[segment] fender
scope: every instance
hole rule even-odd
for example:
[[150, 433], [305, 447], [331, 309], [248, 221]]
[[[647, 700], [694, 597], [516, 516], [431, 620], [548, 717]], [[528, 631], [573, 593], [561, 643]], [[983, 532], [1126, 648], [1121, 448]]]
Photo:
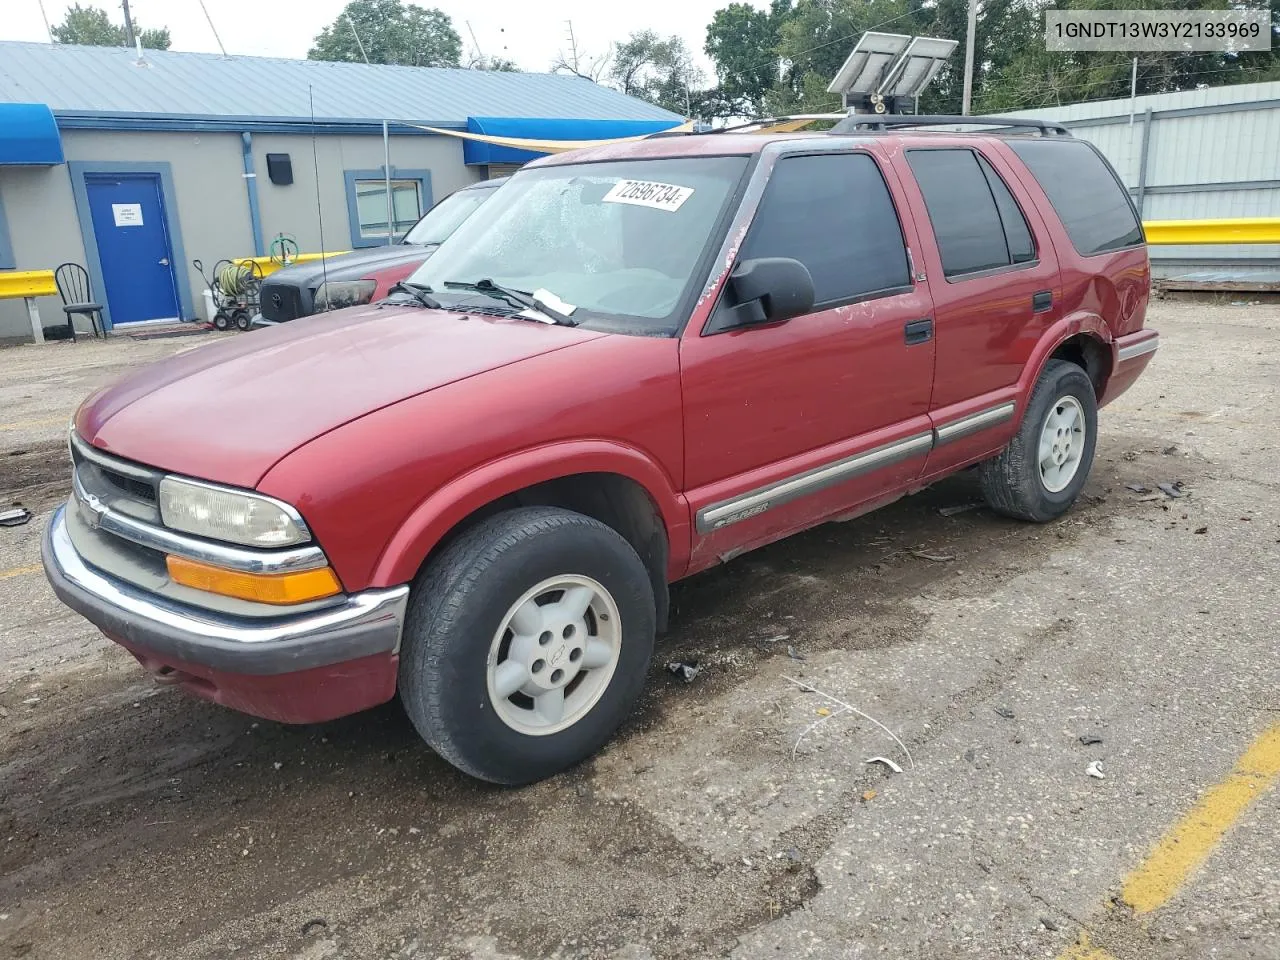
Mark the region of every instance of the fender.
[[1113, 338], [1110, 330], [1099, 315], [1088, 311], [1076, 311], [1061, 318], [1044, 332], [1024, 367], [1017, 384], [1017, 394], [1019, 406], [1024, 409], [1033, 387], [1048, 360], [1061, 344], [1072, 337], [1083, 333], [1089, 335], [1109, 348], [1109, 352], [1114, 356]]
[[374, 569], [371, 586], [390, 586], [411, 581], [430, 552], [451, 529], [475, 511], [508, 494], [541, 482], [581, 473], [615, 473], [636, 481], [649, 495], [664, 522], [669, 542], [669, 577], [676, 580], [688, 566], [690, 546], [689, 507], [683, 495], [677, 492], [666, 472], [639, 449], [615, 441], [592, 439], [558, 442], [524, 450], [490, 462], [457, 477], [436, 490], [416, 507], [382, 552]]

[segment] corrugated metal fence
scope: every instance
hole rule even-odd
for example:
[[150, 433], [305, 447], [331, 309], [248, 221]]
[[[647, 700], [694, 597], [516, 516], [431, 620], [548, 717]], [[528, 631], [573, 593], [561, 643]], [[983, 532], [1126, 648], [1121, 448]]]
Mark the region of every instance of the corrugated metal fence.
[[[1007, 114], [1056, 120], [1071, 129], [1075, 136], [1092, 141], [1107, 156], [1129, 188], [1144, 220], [1181, 220], [1280, 216], [1280, 82], [1267, 82], [1090, 103]], [[1280, 277], [1280, 250], [1274, 245], [1154, 246], [1150, 252], [1155, 276], [1168, 277], [1211, 271], [1243, 278]]]

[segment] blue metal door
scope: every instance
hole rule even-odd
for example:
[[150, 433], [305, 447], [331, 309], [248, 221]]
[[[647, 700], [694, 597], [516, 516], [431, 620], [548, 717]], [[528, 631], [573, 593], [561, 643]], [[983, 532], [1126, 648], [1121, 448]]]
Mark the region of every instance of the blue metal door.
[[171, 246], [169, 240], [159, 176], [145, 174], [88, 175], [86, 187], [111, 321], [113, 325], [159, 319], [180, 318], [180, 313]]

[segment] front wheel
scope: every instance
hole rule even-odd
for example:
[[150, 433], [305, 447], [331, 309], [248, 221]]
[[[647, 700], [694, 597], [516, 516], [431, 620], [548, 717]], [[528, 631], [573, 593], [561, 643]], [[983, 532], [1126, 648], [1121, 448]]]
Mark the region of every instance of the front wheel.
[[1018, 432], [1000, 455], [980, 465], [980, 479], [984, 496], [993, 509], [1010, 517], [1044, 523], [1064, 514], [1074, 503], [1086, 483], [1095, 452], [1097, 425], [1097, 407], [1094, 386], [1085, 371], [1074, 363], [1050, 359], [1034, 387]]
[[644, 682], [655, 637], [655, 605], [649, 575], [635, 550], [614, 530], [590, 517], [557, 508], [537, 507], [511, 510], [486, 519], [462, 535], [426, 566], [413, 586], [400, 659], [399, 689], [406, 711], [420, 734], [442, 757], [466, 773], [492, 782], [513, 785], [541, 780], [592, 755], [610, 738], [631, 710]]

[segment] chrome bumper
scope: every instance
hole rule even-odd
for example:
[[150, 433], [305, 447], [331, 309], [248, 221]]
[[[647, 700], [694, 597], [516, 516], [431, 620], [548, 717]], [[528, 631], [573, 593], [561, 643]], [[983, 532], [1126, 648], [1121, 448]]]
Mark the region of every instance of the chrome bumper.
[[46, 574], [58, 598], [97, 626], [111, 638], [159, 655], [224, 671], [260, 675], [282, 674], [398, 650], [409, 589], [403, 586], [354, 594], [335, 607], [267, 620], [237, 618], [176, 603], [91, 569], [76, 552], [66, 529], [65, 507], [54, 513], [42, 541], [42, 558]]

